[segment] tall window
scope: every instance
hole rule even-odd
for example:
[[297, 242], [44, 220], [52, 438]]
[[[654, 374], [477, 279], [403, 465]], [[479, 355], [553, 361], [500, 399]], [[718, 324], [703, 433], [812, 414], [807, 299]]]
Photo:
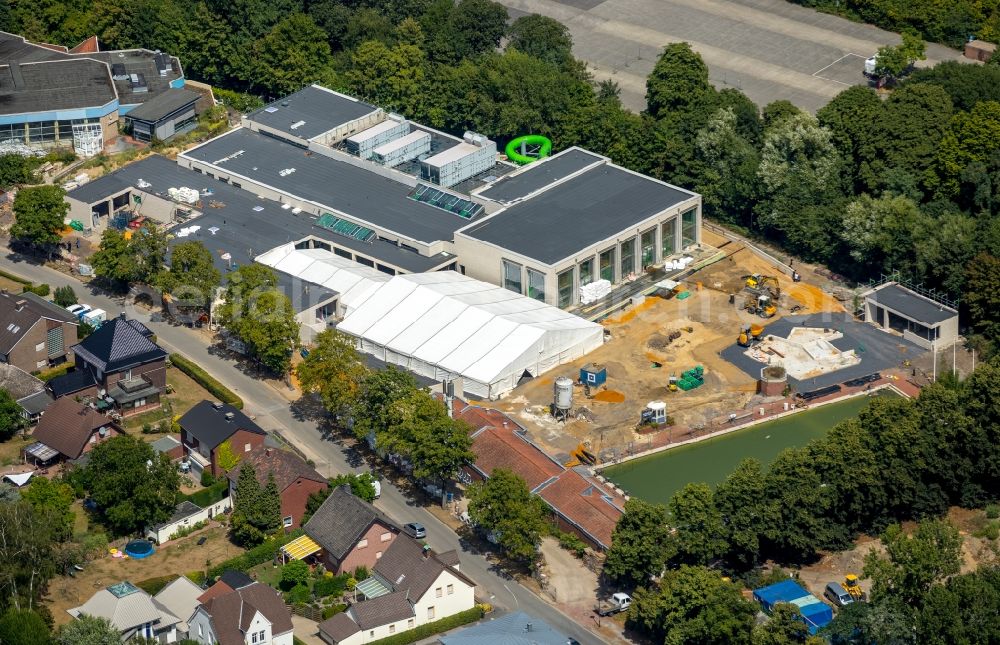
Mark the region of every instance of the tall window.
[[676, 253], [676, 218], [672, 218], [661, 225], [662, 252], [662, 256], [666, 258]]
[[627, 276], [635, 271], [635, 238], [620, 243], [620, 274], [621, 280], [625, 280]]
[[602, 252], [599, 256], [600, 274], [600, 278], [613, 283], [615, 282], [614, 275], [614, 248]]
[[573, 295], [573, 269], [571, 268], [559, 274], [557, 278], [558, 296], [558, 305], [561, 307], [567, 307], [572, 303]]
[[641, 248], [641, 267], [644, 270], [656, 262], [655, 238], [655, 228], [647, 231], [641, 234], [640, 242]]
[[529, 268], [527, 269], [528, 285], [528, 296], [537, 300], [544, 301], [545, 297], [545, 288], [544, 290], [545, 275], [538, 271]]
[[503, 271], [504, 287], [519, 294], [523, 293], [522, 286], [522, 276], [521, 265], [503, 259]]
[[697, 207], [689, 209], [682, 214], [682, 243], [684, 248], [697, 242]]
[[594, 260], [591, 258], [579, 264], [579, 282], [581, 286], [591, 283], [594, 279], [593, 268], [594, 264]]

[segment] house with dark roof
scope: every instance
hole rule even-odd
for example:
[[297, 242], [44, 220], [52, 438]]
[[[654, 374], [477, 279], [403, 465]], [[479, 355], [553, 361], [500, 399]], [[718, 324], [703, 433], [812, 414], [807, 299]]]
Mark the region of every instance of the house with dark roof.
[[[188, 638], [204, 645], [293, 645], [293, 627], [290, 613], [278, 592], [266, 585], [257, 582], [253, 582], [211, 597], [202, 596], [201, 604], [189, 620]], [[217, 582], [213, 589], [221, 583]]]
[[283, 525], [287, 531], [299, 527], [305, 512], [307, 501], [310, 495], [328, 488], [327, 480], [300, 457], [293, 452], [262, 445], [243, 455], [238, 466], [227, 473], [229, 481], [230, 498], [235, 499], [236, 482], [243, 467], [252, 466], [262, 487], [267, 485], [269, 477], [274, 478], [281, 500], [281, 512]]
[[325, 566], [336, 575], [352, 571], [362, 565], [371, 570], [399, 536], [399, 529], [389, 518], [371, 504], [354, 496], [347, 485], [335, 488], [304, 526], [305, 533], [323, 550], [319, 557]]
[[0, 363], [0, 390], [6, 391], [21, 409], [21, 415], [31, 424], [36, 423], [44, 411], [53, 401], [52, 396], [46, 391], [44, 382], [12, 364]]
[[93, 399], [98, 410], [110, 409], [124, 417], [159, 407], [161, 394], [166, 386], [166, 359], [168, 354], [152, 340], [152, 332], [139, 321], [126, 319], [124, 313], [119, 317], [111, 319], [81, 342], [72, 347], [75, 359], [75, 367], [73, 371], [49, 381], [48, 388], [55, 398], [70, 396]]
[[363, 645], [455, 614], [473, 608], [475, 604], [475, 582], [460, 572], [456, 552], [437, 554], [406, 535], [396, 539], [372, 569], [372, 577], [359, 583], [358, 589], [366, 598], [354, 603], [345, 612], [336, 615], [319, 625], [319, 638], [331, 645]]
[[216, 478], [222, 476], [224, 472], [217, 463], [217, 452], [221, 445], [228, 442], [231, 450], [237, 457], [243, 457], [264, 443], [267, 433], [243, 412], [228, 404], [206, 401], [201, 401], [193, 407], [178, 420], [181, 431], [181, 442], [193, 468], [199, 476], [207, 467]]
[[52, 403], [46, 410], [32, 434], [34, 442], [24, 450], [26, 458], [40, 464], [63, 460], [75, 460], [91, 450], [98, 444], [124, 432], [113, 420], [89, 406], [80, 403], [71, 398], [61, 398]]
[[28, 372], [44, 369], [49, 366], [65, 362], [71, 354], [70, 347], [76, 343], [78, 323], [76, 317], [60, 307], [30, 292], [14, 295], [3, 289], [0, 293], [0, 363], [8, 363]]

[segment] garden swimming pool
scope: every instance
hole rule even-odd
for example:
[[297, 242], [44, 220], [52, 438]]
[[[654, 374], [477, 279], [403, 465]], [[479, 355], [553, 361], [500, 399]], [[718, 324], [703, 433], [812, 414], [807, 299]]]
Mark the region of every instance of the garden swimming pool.
[[[857, 397], [840, 402], [828, 404], [707, 440], [640, 458], [604, 469], [602, 474], [630, 494], [650, 502], [666, 504], [674, 493], [688, 483], [704, 482], [714, 486], [724, 479], [744, 458], [753, 457], [765, 465], [769, 464], [786, 448], [804, 446], [811, 440], [822, 437], [838, 423], [857, 416], [868, 404], [868, 397]], [[879, 390], [879, 396], [899, 396], [892, 389]]]
[[127, 555], [134, 559], [142, 559], [151, 556], [155, 550], [153, 544], [145, 540], [132, 540], [125, 546], [124, 550]]

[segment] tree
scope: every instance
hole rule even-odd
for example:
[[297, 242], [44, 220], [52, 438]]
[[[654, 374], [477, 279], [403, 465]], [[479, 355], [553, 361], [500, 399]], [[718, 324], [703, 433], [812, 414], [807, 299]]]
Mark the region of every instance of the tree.
[[65, 226], [64, 219], [69, 211], [69, 204], [64, 200], [65, 192], [61, 187], [48, 185], [20, 189], [15, 198], [13, 206], [15, 221], [10, 231], [12, 238], [33, 247], [50, 251], [53, 246], [60, 241], [60, 233]]
[[725, 108], [718, 111], [705, 127], [698, 132], [696, 140], [696, 158], [703, 166], [699, 179], [698, 189], [702, 194], [706, 214], [716, 219], [747, 225], [752, 214], [752, 206], [757, 198], [757, 170], [759, 162], [759, 154], [752, 144], [739, 133], [736, 113], [733, 108]]
[[540, 536], [545, 527], [545, 507], [543, 501], [531, 493], [525, 481], [510, 470], [497, 467], [486, 481], [473, 483], [468, 490], [468, 512], [473, 523], [496, 538], [498, 544], [507, 556], [514, 560], [531, 561], [535, 558]]
[[309, 566], [302, 560], [293, 560], [281, 566], [281, 587], [286, 591], [300, 584], [305, 585], [308, 581], [311, 572]]
[[49, 628], [42, 616], [35, 611], [27, 609], [9, 609], [0, 618], [0, 643], [7, 645], [50, 645], [52, 641]]
[[764, 529], [768, 547], [774, 551], [775, 558], [782, 561], [800, 561], [809, 558], [820, 548], [833, 545], [836, 536], [835, 525], [825, 513], [832, 494], [812, 466], [812, 459], [807, 449], [787, 449], [778, 456], [765, 477], [765, 496], [774, 502], [775, 520]]
[[666, 509], [661, 505], [654, 505], [634, 497], [627, 501], [612, 535], [612, 543], [604, 563], [603, 572], [608, 578], [631, 587], [646, 585], [651, 578], [660, 574], [670, 553], [667, 545], [671, 543], [670, 529], [667, 523]]
[[200, 307], [206, 307], [211, 301], [215, 289], [220, 285], [221, 275], [219, 271], [214, 265], [211, 253], [200, 241], [187, 241], [175, 245], [170, 251], [170, 269], [159, 274], [157, 284], [164, 292], [169, 294], [176, 300]]
[[565, 67], [568, 63], [573, 61], [572, 52], [572, 39], [568, 28], [558, 20], [535, 13], [523, 16], [516, 19], [508, 30], [509, 46], [541, 60]]
[[240, 460], [240, 456], [233, 451], [231, 440], [226, 440], [217, 447], [215, 454], [215, 460], [220, 469], [226, 472], [230, 471], [237, 466]]
[[647, 80], [646, 102], [648, 114], [657, 119], [664, 119], [674, 121], [687, 114], [704, 110], [712, 104], [715, 98], [715, 91], [708, 81], [708, 69], [700, 55], [692, 50], [690, 44], [683, 42], [667, 44]]
[[864, 574], [873, 580], [871, 596], [875, 603], [887, 598], [894, 598], [910, 607], [919, 607], [932, 585], [959, 571], [961, 540], [958, 530], [943, 520], [928, 520], [918, 524], [912, 536], [906, 535], [898, 524], [888, 527], [882, 537], [888, 557], [883, 559], [874, 550], [865, 557]]
[[21, 155], [12, 153], [8, 154], [0, 155], [0, 190], [7, 191], [17, 185], [36, 183], [36, 178], [34, 174], [35, 160]]
[[391, 110], [410, 115], [420, 114], [423, 110], [425, 75], [425, 54], [421, 48], [413, 44], [401, 43], [392, 48], [379, 41], [366, 41], [352, 51], [352, 66], [346, 75], [346, 80], [353, 94]]
[[[892, 93], [885, 103], [880, 122], [876, 124], [873, 140], [880, 160], [872, 161], [872, 181], [884, 189], [893, 188], [894, 192], [902, 193], [898, 186], [910, 184], [919, 191], [936, 179], [932, 172], [935, 161], [939, 154], [940, 142], [949, 129], [952, 117], [953, 108], [950, 97], [942, 88], [933, 85], [909, 84]], [[917, 200], [923, 198], [921, 192], [914, 196]]]
[[329, 480], [330, 488], [326, 490], [331, 490], [343, 485], [348, 485], [353, 495], [367, 502], [372, 503], [375, 501], [375, 477], [370, 473], [362, 473], [360, 474], [348, 473], [339, 475]]
[[[905, 85], [916, 84], [929, 84], [938, 85], [948, 93], [956, 110], [968, 111], [981, 101], [1000, 101], [1000, 65], [967, 65], [954, 60], [948, 60], [928, 68], [915, 70], [906, 80]], [[1000, 62], [1000, 57], [993, 58], [991, 62]]]
[[925, 43], [919, 35], [912, 32], [903, 32], [902, 37], [902, 43], [896, 46], [887, 46], [880, 48], [877, 54], [874, 73], [880, 78], [899, 79], [911, 69], [914, 62], [925, 59]]
[[950, 129], [942, 138], [937, 153], [937, 177], [928, 181], [937, 187], [939, 196], [950, 197], [957, 195], [960, 188], [962, 172], [973, 163], [987, 161], [995, 150], [1000, 147], [1000, 101], [985, 101], [974, 106], [970, 112], [958, 112], [952, 118]]
[[501, 39], [507, 30], [507, 9], [502, 5], [491, 0], [460, 0], [452, 11], [449, 29], [454, 40], [453, 45], [456, 59], [460, 60], [495, 50], [499, 46]]
[[741, 461], [734, 471], [714, 491], [714, 500], [722, 519], [727, 532], [728, 553], [727, 558], [737, 566], [748, 569], [757, 565], [761, 556], [761, 539], [769, 525], [777, 521], [777, 511], [774, 507], [774, 502], [766, 497], [765, 490], [766, 484], [760, 463], [755, 459], [748, 458]]
[[[318, 394], [326, 410], [336, 416], [347, 414], [355, 403], [362, 383], [367, 377], [367, 370], [361, 362], [354, 339], [334, 329], [327, 329], [316, 336], [313, 345], [308, 355], [296, 368], [296, 375], [303, 391]], [[362, 410], [360, 413], [363, 419], [373, 411], [369, 410]], [[365, 433], [373, 428], [365, 428]]]
[[36, 511], [29, 502], [21, 500], [0, 502], [0, 608], [32, 609], [38, 602], [48, 582], [56, 572], [53, 555], [58, 519], [43, 511]]
[[935, 223], [922, 213], [918, 205], [910, 197], [887, 194], [878, 199], [864, 194], [847, 204], [843, 217], [840, 235], [861, 276], [898, 271], [904, 275], [914, 275], [918, 272], [914, 250], [916, 239], [935, 227]]
[[90, 258], [96, 275], [121, 286], [137, 283], [153, 284], [163, 269], [167, 248], [167, 239], [166, 232], [152, 222], [146, 222], [138, 231], [122, 232], [110, 227], [106, 229], [102, 235], [100, 249]]
[[99, 618], [86, 615], [81, 616], [63, 626], [57, 635], [56, 642], [60, 645], [121, 645], [121, 633], [105, 618]]
[[675, 530], [676, 558], [679, 562], [701, 565], [707, 565], [724, 554], [727, 546], [722, 518], [714, 503], [712, 489], [705, 483], [692, 483], [687, 485], [672, 496], [668, 506], [671, 522]]
[[219, 320], [229, 331], [246, 344], [248, 354], [273, 372], [283, 375], [291, 368], [291, 355], [299, 341], [299, 325], [289, 298], [277, 289], [277, 277], [273, 270], [263, 265], [252, 264], [242, 266], [230, 275], [224, 295], [224, 302], [219, 308]]
[[805, 643], [808, 636], [808, 629], [802, 618], [799, 608], [795, 605], [781, 602], [774, 605], [767, 621], [754, 626], [752, 634], [752, 645], [788, 645], [792, 643]]
[[118, 535], [132, 534], [168, 519], [175, 510], [180, 481], [177, 469], [166, 454], [156, 454], [149, 444], [132, 435], [119, 435], [99, 444], [90, 453], [90, 458], [85, 471], [85, 479], [93, 499], [107, 526]]
[[54, 292], [54, 301], [56, 305], [65, 308], [78, 303], [76, 295], [72, 287], [68, 285], [60, 287], [57, 287]]
[[240, 468], [233, 494], [233, 510], [231, 530], [234, 541], [242, 545], [250, 547], [262, 542], [268, 534], [281, 527], [280, 498], [273, 476], [269, 473], [268, 481], [265, 487], [261, 488], [254, 465], [245, 462]]
[[743, 598], [738, 587], [714, 569], [685, 566], [665, 572], [657, 588], [637, 590], [627, 614], [626, 625], [637, 628], [666, 645], [680, 645], [688, 643], [699, 643], [708, 645], [750, 642], [756, 608], [754, 604]]
[[817, 112], [818, 123], [830, 130], [833, 143], [848, 166], [847, 170], [850, 175], [856, 193], [883, 184], [882, 179], [873, 175], [873, 166], [879, 155], [878, 142], [883, 139], [879, 130], [885, 125], [882, 116], [884, 105], [874, 89], [860, 85], [855, 85], [843, 91]]
[[405, 456], [412, 465], [414, 478], [435, 482], [444, 487], [465, 463], [474, 461], [475, 455], [471, 451], [471, 428], [463, 421], [450, 417], [442, 401], [436, 399], [425, 390], [414, 390], [409, 396], [396, 404], [398, 421], [381, 433], [376, 432], [376, 445]]
[[399, 421], [395, 414], [399, 409], [398, 403], [414, 394], [417, 389], [417, 382], [412, 374], [390, 365], [384, 369], [367, 371], [363, 374], [356, 397], [356, 404], [354, 408], [354, 433], [360, 439], [376, 435]]
[[22, 410], [20, 406], [11, 396], [8, 391], [4, 389], [0, 389], [0, 441], [5, 441], [9, 439], [26, 426], [27, 422], [22, 415]]
[[330, 75], [330, 50], [326, 35], [309, 16], [301, 13], [293, 13], [274, 25], [267, 34], [253, 45], [254, 65], [249, 68], [257, 71], [252, 73], [251, 86], [260, 88], [270, 95], [285, 95], [300, 89], [303, 85], [328, 79]]
[[75, 515], [71, 508], [75, 498], [73, 487], [63, 482], [42, 477], [34, 477], [27, 488], [22, 490], [22, 498], [30, 504], [40, 514], [49, 517], [53, 520], [53, 537], [59, 541], [64, 541], [70, 538], [72, 534]]

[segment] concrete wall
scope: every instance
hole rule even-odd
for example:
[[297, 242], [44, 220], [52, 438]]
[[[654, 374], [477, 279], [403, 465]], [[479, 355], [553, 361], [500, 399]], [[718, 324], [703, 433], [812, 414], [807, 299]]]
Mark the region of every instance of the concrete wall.
[[460, 268], [464, 266], [464, 273], [474, 278], [494, 284], [503, 285], [503, 259], [522, 265], [522, 293], [527, 294], [528, 281], [527, 268], [544, 273], [544, 302], [558, 307], [558, 275], [567, 270], [573, 270], [573, 292], [569, 305], [578, 304], [580, 281], [578, 265], [588, 259], [593, 260], [593, 280], [600, 279], [599, 253], [614, 247], [612, 265], [615, 270], [615, 284], [624, 282], [620, 269], [619, 249], [622, 242], [632, 239], [635, 244], [633, 274], [638, 275], [642, 274], [641, 259], [641, 234], [651, 228], [655, 229], [654, 244], [655, 258], [653, 265], [661, 264], [670, 256], [664, 254], [662, 248], [662, 224], [674, 220], [675, 241], [674, 254], [683, 253], [681, 213], [696, 207], [696, 244], [701, 242], [701, 197], [696, 195], [684, 202], [644, 220], [640, 223], [614, 236], [582, 248], [572, 256], [550, 265], [545, 264], [486, 242], [474, 239], [460, 232], [456, 234], [454, 245]]

